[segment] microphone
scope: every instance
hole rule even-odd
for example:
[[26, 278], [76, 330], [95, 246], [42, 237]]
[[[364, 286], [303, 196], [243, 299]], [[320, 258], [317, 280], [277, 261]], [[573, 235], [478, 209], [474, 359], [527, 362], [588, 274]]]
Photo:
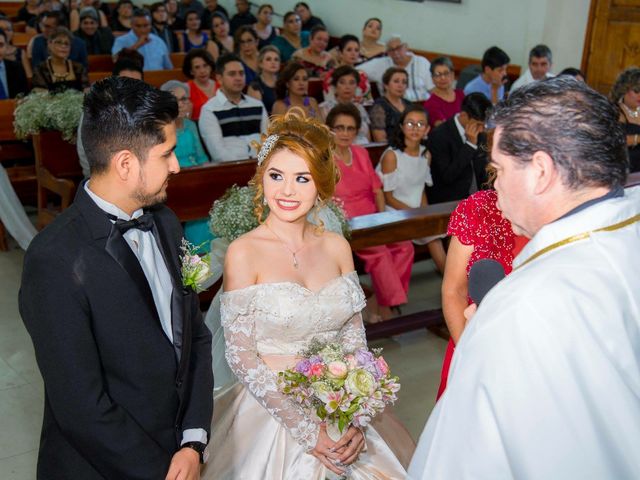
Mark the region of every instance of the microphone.
[[487, 293], [500, 281], [506, 276], [503, 266], [498, 261], [491, 259], [482, 259], [475, 262], [470, 269], [468, 279], [468, 290], [469, 296], [475, 304], [479, 305]]

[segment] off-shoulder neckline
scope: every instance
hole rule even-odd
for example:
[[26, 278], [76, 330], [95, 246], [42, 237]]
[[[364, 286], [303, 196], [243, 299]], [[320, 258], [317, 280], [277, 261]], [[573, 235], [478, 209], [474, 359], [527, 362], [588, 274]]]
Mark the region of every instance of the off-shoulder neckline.
[[221, 294], [224, 296], [233, 294], [260, 287], [273, 286], [291, 285], [311, 294], [318, 295], [335, 282], [342, 279], [357, 276], [357, 272], [355, 270], [342, 274], [327, 281], [317, 290], [312, 290], [300, 283], [293, 281], [265, 282], [259, 283], [236, 289], [228, 291], [225, 291]]

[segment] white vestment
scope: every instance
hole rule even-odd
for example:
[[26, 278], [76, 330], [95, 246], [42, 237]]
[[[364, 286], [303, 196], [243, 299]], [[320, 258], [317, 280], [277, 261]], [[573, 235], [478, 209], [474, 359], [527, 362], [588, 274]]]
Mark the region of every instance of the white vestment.
[[640, 221], [610, 231], [596, 232], [587, 239], [565, 244], [546, 253], [519, 268], [534, 253], [574, 235], [617, 224], [640, 213], [640, 187], [625, 190], [625, 197], [605, 200], [543, 227], [514, 261], [514, 271], [490, 291], [465, 330], [454, 354], [446, 390], [432, 413], [424, 430], [409, 470], [409, 479], [418, 479], [640, 479]]

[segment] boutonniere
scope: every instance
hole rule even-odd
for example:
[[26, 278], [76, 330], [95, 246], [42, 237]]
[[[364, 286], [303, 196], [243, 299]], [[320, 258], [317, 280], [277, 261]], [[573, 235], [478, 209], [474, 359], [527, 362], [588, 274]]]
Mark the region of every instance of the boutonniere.
[[200, 257], [197, 252], [202, 245], [196, 246], [183, 238], [180, 249], [183, 253], [180, 257], [181, 263], [181, 269], [182, 283], [184, 287], [190, 287], [197, 293], [204, 291], [208, 287], [204, 287], [205, 283], [211, 275], [210, 264], [210, 253]]

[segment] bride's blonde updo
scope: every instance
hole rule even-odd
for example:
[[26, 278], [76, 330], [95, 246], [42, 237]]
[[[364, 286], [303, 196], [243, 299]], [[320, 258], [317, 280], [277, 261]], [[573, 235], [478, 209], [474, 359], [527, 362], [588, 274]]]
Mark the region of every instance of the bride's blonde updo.
[[[267, 133], [262, 135], [262, 143], [253, 145], [260, 154], [260, 162], [254, 175], [249, 184], [255, 187], [256, 193], [254, 199], [254, 211], [258, 219], [262, 224], [264, 209], [263, 177], [272, 156], [280, 150], [286, 149], [299, 156], [306, 161], [321, 203], [332, 198], [339, 175], [334, 159], [335, 144], [333, 135], [328, 127], [315, 119], [306, 117], [304, 110], [298, 107], [293, 107], [284, 114], [272, 117]], [[260, 152], [262, 146], [270, 136], [271, 147], [265, 146], [269, 153]]]

